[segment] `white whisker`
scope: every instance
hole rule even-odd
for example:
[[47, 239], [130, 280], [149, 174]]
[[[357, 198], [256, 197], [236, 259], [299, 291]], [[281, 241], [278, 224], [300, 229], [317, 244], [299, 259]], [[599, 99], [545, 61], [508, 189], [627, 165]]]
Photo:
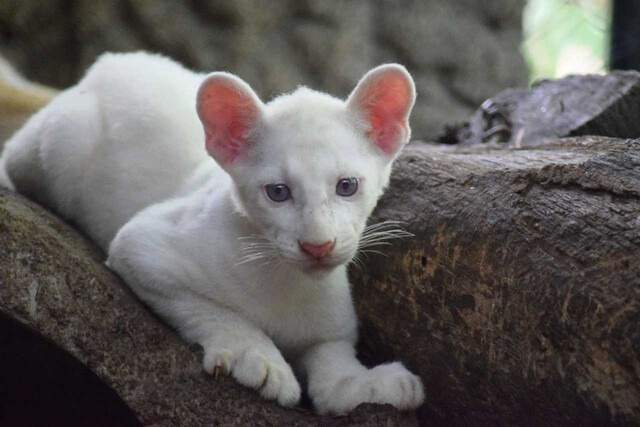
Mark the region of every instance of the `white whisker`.
[[374, 250], [366, 249], [365, 250], [361, 250], [360, 253], [365, 254], [365, 255], [370, 253], [374, 254], [378, 254], [384, 256], [384, 257], [388, 257], [388, 254], [378, 251]]
[[375, 231], [376, 232], [363, 233], [363, 239], [367, 239], [372, 238], [383, 236], [404, 237], [413, 237], [413, 234], [407, 232], [403, 230], [393, 229], [395, 230]]
[[240, 258], [236, 264], [235, 263], [236, 266], [255, 261], [263, 259], [269, 258], [267, 254], [255, 254], [257, 255], [253, 255]]
[[375, 244], [382, 242], [382, 244], [389, 244], [387, 241], [395, 237], [391, 236], [386, 236], [388, 237], [383, 237], [372, 239], [366, 240], [362, 240], [360, 241], [360, 245], [364, 245]]
[[406, 223], [399, 221], [388, 220], [383, 222], [369, 225], [365, 227], [364, 232], [365, 234], [374, 231], [386, 229], [398, 229], [402, 230], [401, 225]]
[[369, 248], [392, 245], [388, 240], [409, 238], [415, 236], [408, 232], [400, 226], [406, 223], [399, 221], [389, 220], [383, 222], [369, 225], [365, 227], [357, 245], [357, 252], [352, 261], [357, 265], [363, 264], [361, 256], [367, 257], [368, 254], [377, 254], [387, 256], [385, 253]]
[[240, 242], [238, 253], [236, 253], [237, 261], [234, 266], [238, 266], [258, 262], [262, 262], [257, 267], [269, 266], [279, 259], [277, 250], [273, 242], [265, 236], [253, 235], [237, 237]]
[[357, 268], [361, 271], [363, 271], [364, 267], [364, 265], [361, 259], [360, 258], [360, 254], [358, 251], [351, 260], [351, 263]]
[[264, 236], [256, 234], [251, 234], [253, 235], [243, 236], [237, 237], [238, 240], [252, 240], [250, 239], [261, 241], [265, 241], [269, 242], [270, 240]]

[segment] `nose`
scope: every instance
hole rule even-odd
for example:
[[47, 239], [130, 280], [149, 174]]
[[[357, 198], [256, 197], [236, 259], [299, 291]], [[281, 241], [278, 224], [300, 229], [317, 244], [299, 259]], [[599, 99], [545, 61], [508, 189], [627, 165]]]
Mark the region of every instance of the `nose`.
[[335, 244], [335, 238], [334, 240], [325, 242], [320, 244], [315, 244], [307, 242], [301, 242], [300, 246], [304, 252], [314, 258], [320, 259], [324, 257], [330, 253], [333, 249]]

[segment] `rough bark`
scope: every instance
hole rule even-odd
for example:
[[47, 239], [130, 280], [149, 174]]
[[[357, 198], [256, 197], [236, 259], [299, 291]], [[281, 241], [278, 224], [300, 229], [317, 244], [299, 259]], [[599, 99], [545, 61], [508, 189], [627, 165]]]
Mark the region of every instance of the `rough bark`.
[[0, 188], [0, 310], [41, 332], [85, 364], [118, 393], [133, 410], [144, 425], [163, 426], [227, 425], [232, 426], [254, 425], [258, 426], [373, 425], [416, 425], [415, 413], [401, 413], [389, 406], [363, 405], [347, 416], [316, 416], [308, 408], [285, 409], [258, 397], [257, 393], [239, 386], [229, 377], [222, 376], [216, 380], [202, 372], [200, 350], [186, 346], [178, 336], [150, 313], [102, 263], [103, 254], [70, 227], [35, 204]]
[[560, 137], [590, 135], [598, 135], [622, 138], [636, 138], [640, 136], [640, 73], [633, 71], [617, 71], [604, 75], [571, 76], [556, 80], [543, 80], [536, 83], [529, 89], [508, 89], [485, 101], [476, 111], [467, 122], [457, 126], [451, 126], [439, 137], [440, 143], [472, 145], [483, 143], [491, 143], [516, 147], [537, 145]]
[[398, 356], [423, 377], [428, 400], [418, 414], [422, 422], [445, 422], [449, 425], [595, 425], [640, 424], [640, 140], [582, 137], [554, 141], [542, 146], [518, 149], [481, 145], [469, 147], [434, 146], [421, 143], [410, 145], [400, 158], [389, 189], [380, 202], [371, 222], [401, 219], [415, 236], [385, 248], [388, 258], [371, 257], [362, 270], [353, 270], [354, 292], [366, 344], [386, 358]]

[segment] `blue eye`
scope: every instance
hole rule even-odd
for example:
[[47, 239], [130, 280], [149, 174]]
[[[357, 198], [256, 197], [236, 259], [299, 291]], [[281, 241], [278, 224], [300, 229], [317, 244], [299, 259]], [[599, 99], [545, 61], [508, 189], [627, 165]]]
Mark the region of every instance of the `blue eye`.
[[344, 178], [339, 180], [336, 187], [336, 194], [343, 197], [349, 197], [353, 195], [357, 192], [358, 188], [358, 179], [352, 177], [350, 178]]
[[264, 187], [267, 195], [272, 201], [280, 203], [285, 201], [290, 198], [290, 191], [288, 187], [284, 184], [269, 184]]

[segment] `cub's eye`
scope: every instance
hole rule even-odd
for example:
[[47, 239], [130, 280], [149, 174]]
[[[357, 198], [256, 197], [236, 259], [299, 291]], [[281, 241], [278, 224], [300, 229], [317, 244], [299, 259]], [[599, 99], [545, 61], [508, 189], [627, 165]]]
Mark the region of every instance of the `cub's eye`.
[[336, 194], [343, 197], [349, 197], [353, 195], [357, 192], [358, 188], [358, 179], [352, 177], [350, 178], [344, 178], [339, 180], [336, 187]]
[[290, 191], [288, 187], [284, 184], [269, 184], [264, 187], [267, 195], [272, 201], [280, 203], [285, 201], [290, 198]]

